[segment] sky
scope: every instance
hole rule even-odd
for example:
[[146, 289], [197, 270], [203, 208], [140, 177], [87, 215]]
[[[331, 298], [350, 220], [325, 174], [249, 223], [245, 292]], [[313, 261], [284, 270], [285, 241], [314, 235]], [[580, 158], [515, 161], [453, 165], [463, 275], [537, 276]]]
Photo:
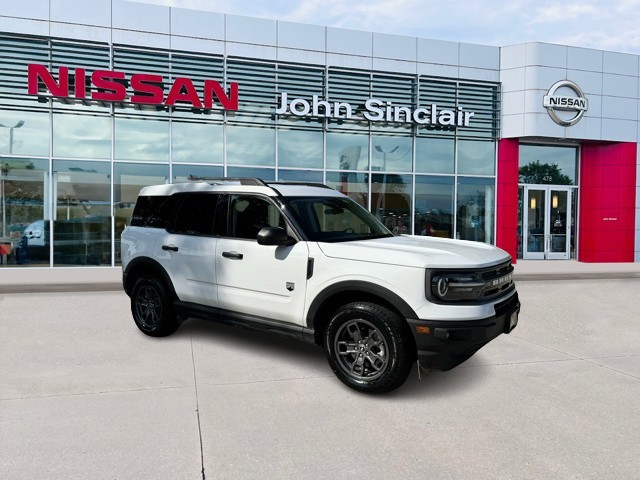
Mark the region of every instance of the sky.
[[640, 0], [457, 0], [272, 0], [134, 0], [142, 2], [225, 13], [360, 30], [497, 46], [503, 46], [536, 41], [622, 52], [640, 54]]

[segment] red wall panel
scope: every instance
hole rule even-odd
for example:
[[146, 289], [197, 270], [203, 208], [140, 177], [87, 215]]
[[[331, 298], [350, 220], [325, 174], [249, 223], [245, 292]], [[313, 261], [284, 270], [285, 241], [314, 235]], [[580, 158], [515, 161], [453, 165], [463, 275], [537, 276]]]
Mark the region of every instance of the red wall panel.
[[517, 244], [518, 196], [518, 185], [519, 139], [503, 139], [498, 142], [497, 182], [496, 245], [509, 253], [512, 257], [514, 263], [516, 263]]
[[583, 144], [581, 152], [581, 162], [579, 187], [579, 231], [578, 260], [585, 262], [634, 262], [634, 256], [636, 173], [637, 148], [635, 143], [594, 144]]

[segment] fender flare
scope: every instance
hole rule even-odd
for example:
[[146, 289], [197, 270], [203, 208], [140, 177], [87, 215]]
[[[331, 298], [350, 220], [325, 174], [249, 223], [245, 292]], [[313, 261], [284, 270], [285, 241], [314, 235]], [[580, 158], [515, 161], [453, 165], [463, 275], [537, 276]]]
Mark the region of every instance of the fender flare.
[[334, 295], [347, 291], [353, 291], [367, 293], [381, 298], [391, 305], [406, 319], [417, 319], [418, 317], [414, 310], [397, 294], [386, 288], [376, 284], [364, 281], [342, 281], [327, 287], [323, 290], [315, 297], [310, 306], [306, 318], [306, 326], [310, 328], [314, 328], [314, 322], [317, 312], [325, 301]]
[[154, 259], [147, 257], [139, 257], [131, 260], [123, 271], [123, 287], [126, 293], [130, 296], [133, 284], [129, 278], [132, 272], [139, 269], [150, 270], [160, 274], [165, 284], [172, 294], [173, 298], [177, 298], [173, 283], [170, 277], [162, 265]]

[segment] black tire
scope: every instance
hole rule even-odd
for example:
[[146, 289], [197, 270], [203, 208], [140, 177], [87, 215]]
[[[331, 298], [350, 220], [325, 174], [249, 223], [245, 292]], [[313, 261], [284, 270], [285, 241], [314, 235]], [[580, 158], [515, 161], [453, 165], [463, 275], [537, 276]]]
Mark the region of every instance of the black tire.
[[171, 295], [164, 282], [150, 275], [144, 275], [135, 281], [132, 291], [131, 298], [131, 309], [134, 320], [138, 328], [147, 335], [155, 337], [160, 337], [167, 336], [175, 332], [180, 324], [179, 320], [175, 313]]
[[415, 353], [411, 339], [402, 318], [385, 307], [369, 302], [354, 302], [343, 306], [336, 310], [325, 331], [324, 344], [330, 366], [338, 378], [348, 386], [362, 392], [371, 393], [383, 393], [396, 389], [404, 383], [411, 369]]

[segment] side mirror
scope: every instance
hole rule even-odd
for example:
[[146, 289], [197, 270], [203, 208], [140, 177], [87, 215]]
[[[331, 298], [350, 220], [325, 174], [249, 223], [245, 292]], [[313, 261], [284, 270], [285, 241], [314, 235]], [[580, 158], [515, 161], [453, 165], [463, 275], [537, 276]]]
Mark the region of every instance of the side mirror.
[[280, 227], [263, 227], [259, 232], [257, 238], [258, 244], [263, 245], [271, 246], [276, 245], [290, 245], [296, 242], [290, 237], [289, 237], [285, 229]]

